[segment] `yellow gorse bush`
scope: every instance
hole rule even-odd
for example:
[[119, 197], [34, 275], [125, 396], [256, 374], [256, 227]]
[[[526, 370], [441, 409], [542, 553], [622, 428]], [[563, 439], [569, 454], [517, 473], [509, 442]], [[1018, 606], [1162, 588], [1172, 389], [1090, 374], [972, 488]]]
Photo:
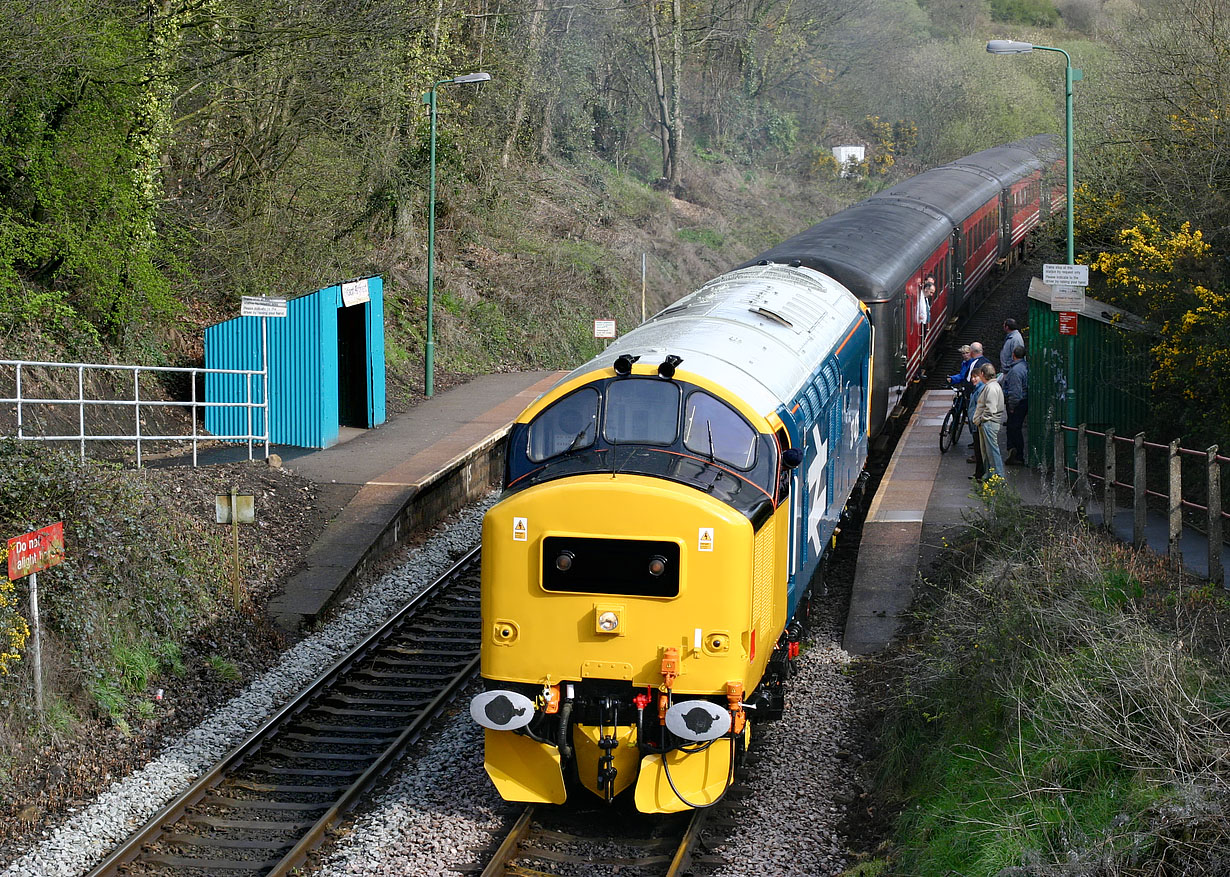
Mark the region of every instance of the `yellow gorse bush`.
[[14, 583], [7, 578], [7, 545], [0, 544], [0, 675], [9, 675], [11, 665], [21, 659], [21, 652], [30, 634], [28, 623], [19, 613]]

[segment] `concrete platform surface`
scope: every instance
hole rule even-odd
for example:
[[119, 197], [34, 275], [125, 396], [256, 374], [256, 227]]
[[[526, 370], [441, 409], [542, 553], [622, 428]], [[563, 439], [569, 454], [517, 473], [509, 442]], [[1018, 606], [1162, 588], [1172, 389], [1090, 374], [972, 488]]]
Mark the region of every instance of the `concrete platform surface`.
[[439, 394], [372, 430], [349, 430], [345, 442], [320, 450], [272, 446], [290, 470], [321, 485], [322, 498], [336, 504], [338, 512], [304, 558], [304, 564], [287, 582], [283, 593], [270, 600], [269, 612], [281, 628], [291, 632], [315, 618], [334, 595], [365, 565], [376, 547], [399, 543], [413, 514], [412, 508], [426, 488], [452, 469], [496, 446], [518, 414], [566, 372], [532, 372], [486, 375]]
[[[909, 611], [919, 570], [937, 553], [944, 534], [963, 524], [963, 515], [981, 506], [974, 491], [973, 466], [967, 462], [969, 433], [963, 432], [956, 446], [941, 454], [939, 443], [940, 426], [953, 398], [950, 390], [927, 391], [899, 440], [865, 520], [843, 643], [845, 650], [855, 655], [871, 654], [883, 648], [893, 639]], [[1003, 475], [1029, 505], [1051, 502], [1040, 474], [1024, 467], [1010, 466]]]

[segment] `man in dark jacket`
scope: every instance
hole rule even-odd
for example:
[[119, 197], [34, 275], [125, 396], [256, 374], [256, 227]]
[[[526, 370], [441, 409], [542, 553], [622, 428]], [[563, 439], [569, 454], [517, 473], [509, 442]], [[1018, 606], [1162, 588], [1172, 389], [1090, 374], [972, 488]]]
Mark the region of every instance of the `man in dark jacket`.
[[1028, 410], [1028, 367], [1025, 359], [1026, 353], [1024, 346], [1018, 344], [1013, 351], [1011, 364], [1001, 378], [1007, 412], [1006, 437], [1008, 448], [1005, 465], [1022, 465], [1025, 461], [1023, 426]]
[[1006, 337], [1001, 350], [998, 368], [1001, 373], [1006, 372], [1012, 362], [1012, 355], [1017, 346], [1024, 346], [1024, 340], [1017, 323], [1014, 319], [1010, 318], [1004, 321], [1003, 328]]

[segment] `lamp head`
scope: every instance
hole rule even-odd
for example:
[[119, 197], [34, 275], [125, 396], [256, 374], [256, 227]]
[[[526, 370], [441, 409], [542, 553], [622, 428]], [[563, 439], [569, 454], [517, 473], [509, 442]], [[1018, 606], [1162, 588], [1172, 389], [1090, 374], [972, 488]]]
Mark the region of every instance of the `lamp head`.
[[491, 80], [491, 75], [486, 72], [475, 72], [454, 77], [451, 81], [456, 84], [460, 84], [487, 81]]
[[986, 45], [986, 52], [996, 54], [1013, 54], [1028, 53], [1033, 51], [1035, 47], [1032, 43], [1012, 40], [989, 40]]
[[621, 354], [614, 362], [614, 370], [617, 375], [621, 376], [625, 376], [631, 373], [632, 366], [640, 357], [637, 355]]
[[665, 357], [664, 361], [659, 365], [658, 370], [659, 376], [667, 379], [673, 378], [677, 366], [683, 361], [681, 357], [672, 354]]

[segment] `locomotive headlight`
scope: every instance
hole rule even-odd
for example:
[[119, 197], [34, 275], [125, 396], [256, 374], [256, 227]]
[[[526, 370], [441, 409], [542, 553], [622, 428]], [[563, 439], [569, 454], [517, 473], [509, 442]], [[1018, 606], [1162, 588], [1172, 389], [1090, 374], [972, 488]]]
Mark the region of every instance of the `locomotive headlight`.
[[625, 608], [623, 604], [609, 603], [595, 603], [594, 608], [594, 624], [596, 633], [618, 636], [622, 636], [626, 633], [623, 614]]
[[575, 557], [575, 553], [564, 549], [555, 559], [555, 565], [556, 569], [562, 572], [567, 572], [572, 568]]
[[654, 555], [650, 560], [648, 566], [648, 571], [651, 576], [660, 577], [666, 571], [667, 563], [666, 559], [660, 555]]

